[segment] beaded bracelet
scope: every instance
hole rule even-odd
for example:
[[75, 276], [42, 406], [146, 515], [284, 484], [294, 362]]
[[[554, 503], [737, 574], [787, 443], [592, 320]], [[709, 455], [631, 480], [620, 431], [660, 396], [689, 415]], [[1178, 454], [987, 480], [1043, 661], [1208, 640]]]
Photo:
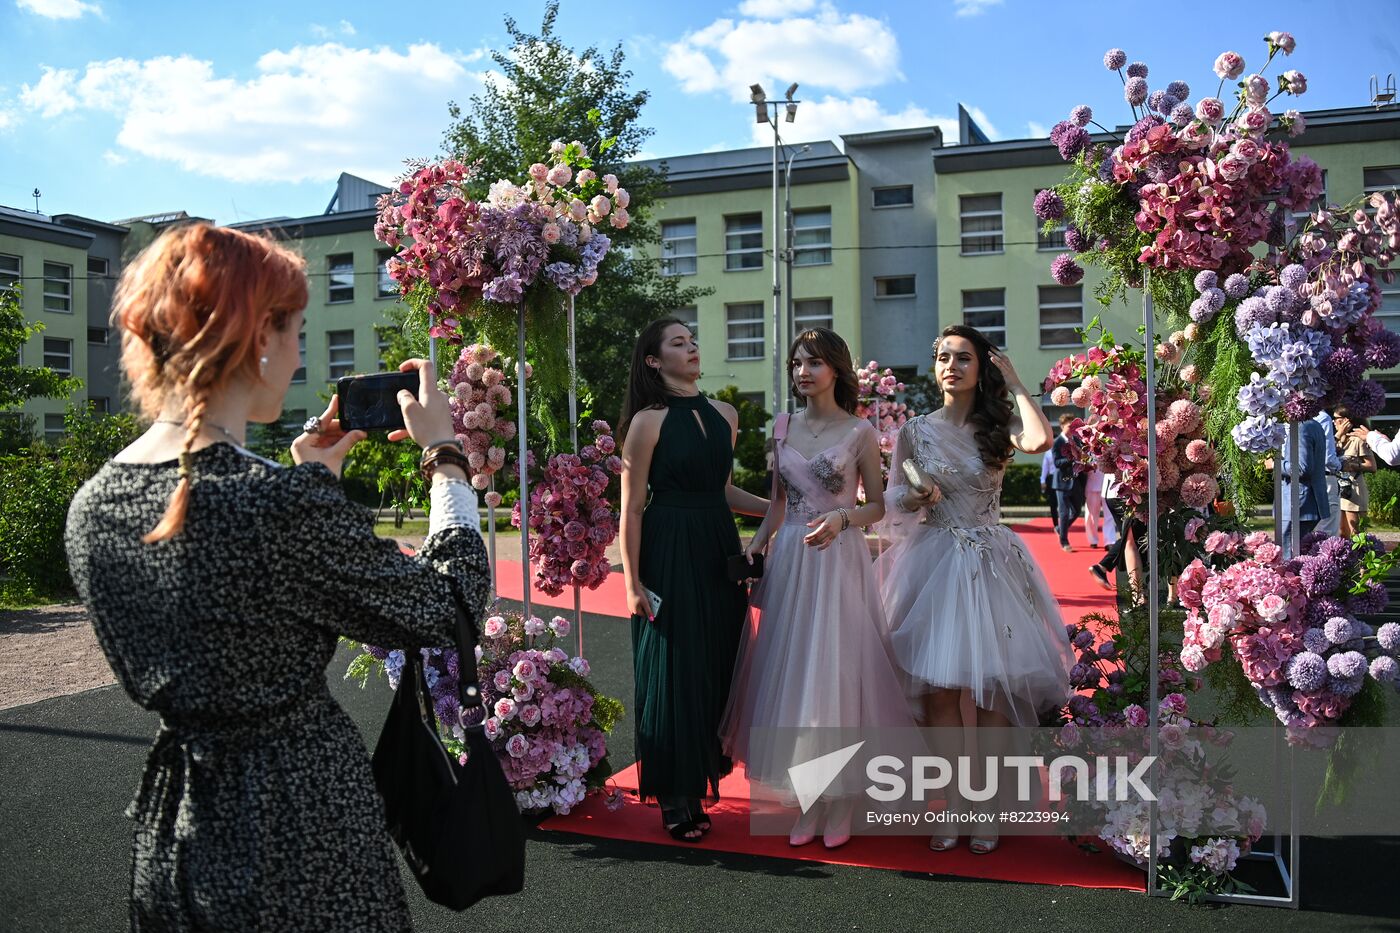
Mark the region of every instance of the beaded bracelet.
[[843, 532], [848, 529], [850, 522], [848, 510], [844, 508], [837, 508], [842, 518], [842, 524], [841, 531]]
[[468, 458], [456, 442], [433, 445], [425, 449], [420, 462], [420, 469], [425, 481], [430, 482], [434, 473], [440, 464], [445, 464], [458, 466], [466, 473], [470, 472]]

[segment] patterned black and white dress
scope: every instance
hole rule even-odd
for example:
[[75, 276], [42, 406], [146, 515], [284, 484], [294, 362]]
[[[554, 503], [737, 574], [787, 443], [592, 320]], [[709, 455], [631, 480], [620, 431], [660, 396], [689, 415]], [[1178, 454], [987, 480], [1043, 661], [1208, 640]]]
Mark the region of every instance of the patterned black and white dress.
[[416, 557], [402, 555], [394, 541], [375, 537], [371, 511], [347, 500], [335, 475], [318, 463], [285, 468], [220, 442], [194, 452], [195, 476], [185, 529], [171, 540], [147, 545], [139, 539], [159, 521], [177, 481], [176, 463], [109, 463], [79, 491], [70, 508], [66, 539], [72, 575], [114, 673], [136, 704], [159, 713], [162, 723], [129, 815], [135, 818], [131, 907], [132, 930], [191, 931], [400, 931], [412, 928], [395, 855], [359, 732], [328, 691], [326, 673], [340, 635], [395, 648], [450, 644], [457, 599], [476, 618], [488, 599], [488, 564], [480, 534], [472, 525], [437, 528]]

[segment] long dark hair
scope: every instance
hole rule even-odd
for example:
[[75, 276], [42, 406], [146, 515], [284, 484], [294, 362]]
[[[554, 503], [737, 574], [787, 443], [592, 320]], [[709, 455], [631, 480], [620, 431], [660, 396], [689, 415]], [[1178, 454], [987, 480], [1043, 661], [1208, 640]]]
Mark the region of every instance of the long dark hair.
[[[788, 369], [790, 381], [796, 353], [800, 347], [811, 357], [820, 359], [836, 371], [834, 391], [836, 403], [850, 414], [855, 414], [859, 395], [859, 382], [855, 372], [849, 347], [842, 337], [831, 330], [823, 327], [813, 327], [805, 330], [797, 335], [791, 346], [788, 356]], [[796, 384], [792, 386], [792, 395], [798, 397]]]
[[666, 329], [674, 325], [689, 326], [675, 317], [667, 317], [654, 320], [645, 327], [637, 338], [632, 355], [627, 388], [618, 428], [619, 439], [624, 439], [631, 420], [640, 411], [664, 405], [669, 392], [658, 369], [647, 365], [646, 360], [648, 356], [659, 356], [663, 336]]
[[978, 360], [977, 388], [972, 411], [969, 420], [974, 427], [979, 453], [984, 463], [991, 468], [1003, 467], [1014, 455], [1009, 428], [1013, 410], [1005, 379], [1001, 371], [991, 360], [993, 346], [986, 336], [976, 329], [965, 325], [949, 325], [940, 334], [939, 343], [948, 336], [960, 336], [973, 344]]

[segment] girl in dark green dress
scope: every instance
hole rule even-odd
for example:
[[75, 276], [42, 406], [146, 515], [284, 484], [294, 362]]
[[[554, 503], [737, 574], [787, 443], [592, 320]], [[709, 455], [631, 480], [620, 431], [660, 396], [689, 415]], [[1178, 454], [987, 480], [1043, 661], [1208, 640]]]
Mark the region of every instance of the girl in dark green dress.
[[[634, 714], [640, 795], [660, 803], [663, 824], [675, 839], [698, 842], [711, 825], [700, 801], [718, 799], [718, 782], [733, 766], [721, 752], [718, 728], [726, 703], [747, 602], [745, 586], [728, 581], [725, 562], [741, 551], [732, 511], [761, 516], [768, 502], [730, 485], [737, 416], [733, 406], [701, 396], [696, 386], [700, 371], [698, 346], [688, 327], [677, 319], [662, 319], [647, 325], [634, 348], [627, 397], [619, 428], [623, 438], [622, 557], [631, 613], [635, 685]], [[661, 598], [654, 614], [647, 590]]]

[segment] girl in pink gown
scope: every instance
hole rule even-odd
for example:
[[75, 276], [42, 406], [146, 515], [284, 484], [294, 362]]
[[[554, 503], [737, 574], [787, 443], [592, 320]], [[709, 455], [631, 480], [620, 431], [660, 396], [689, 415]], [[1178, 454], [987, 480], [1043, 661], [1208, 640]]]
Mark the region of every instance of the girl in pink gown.
[[[745, 553], [766, 553], [766, 567], [750, 598], [751, 618], [741, 645], [721, 735], [727, 754], [745, 763], [748, 776], [790, 798], [789, 768], [869, 736], [869, 730], [915, 725], [885, 636], [878, 588], [862, 527], [878, 521], [884, 513], [878, 435], [871, 423], [854, 415], [858, 382], [843, 338], [822, 327], [800, 333], [789, 355], [795, 395], [806, 402], [776, 446], [776, 473], [769, 511]], [[796, 846], [811, 841], [824, 815], [824, 843], [831, 848], [847, 841], [854, 798], [863, 792], [863, 775], [843, 773], [795, 824], [789, 841]], [[857, 507], [857, 484], [868, 490], [866, 505]], [[780, 730], [751, 735], [753, 729]]]
[[[1009, 359], [972, 328], [957, 325], [946, 328], [935, 347], [935, 377], [944, 394], [944, 407], [904, 423], [896, 443], [887, 495], [889, 525], [894, 544], [881, 558], [882, 598], [895, 657], [924, 706], [924, 726], [938, 727], [938, 737], [958, 736], [962, 726], [976, 726], [987, 754], [999, 738], [992, 728], [1009, 725], [1035, 727], [1043, 714], [1059, 709], [1068, 699], [1068, 670], [1073, 658], [1056, 601], [1032, 555], [1016, 533], [1000, 523], [1000, 497], [1005, 468], [1014, 450], [1038, 455], [1051, 445], [1052, 433], [1045, 415], [1021, 382]], [[905, 476], [905, 460], [912, 460], [932, 482], [928, 495], [920, 495]], [[983, 831], [972, 838], [971, 851], [981, 855], [997, 848], [997, 835]], [[940, 851], [957, 845], [956, 835], [935, 836], [930, 847]], [[976, 719], [964, 722], [961, 700], [970, 693]], [[946, 757], [966, 753], [957, 747], [933, 751]]]

